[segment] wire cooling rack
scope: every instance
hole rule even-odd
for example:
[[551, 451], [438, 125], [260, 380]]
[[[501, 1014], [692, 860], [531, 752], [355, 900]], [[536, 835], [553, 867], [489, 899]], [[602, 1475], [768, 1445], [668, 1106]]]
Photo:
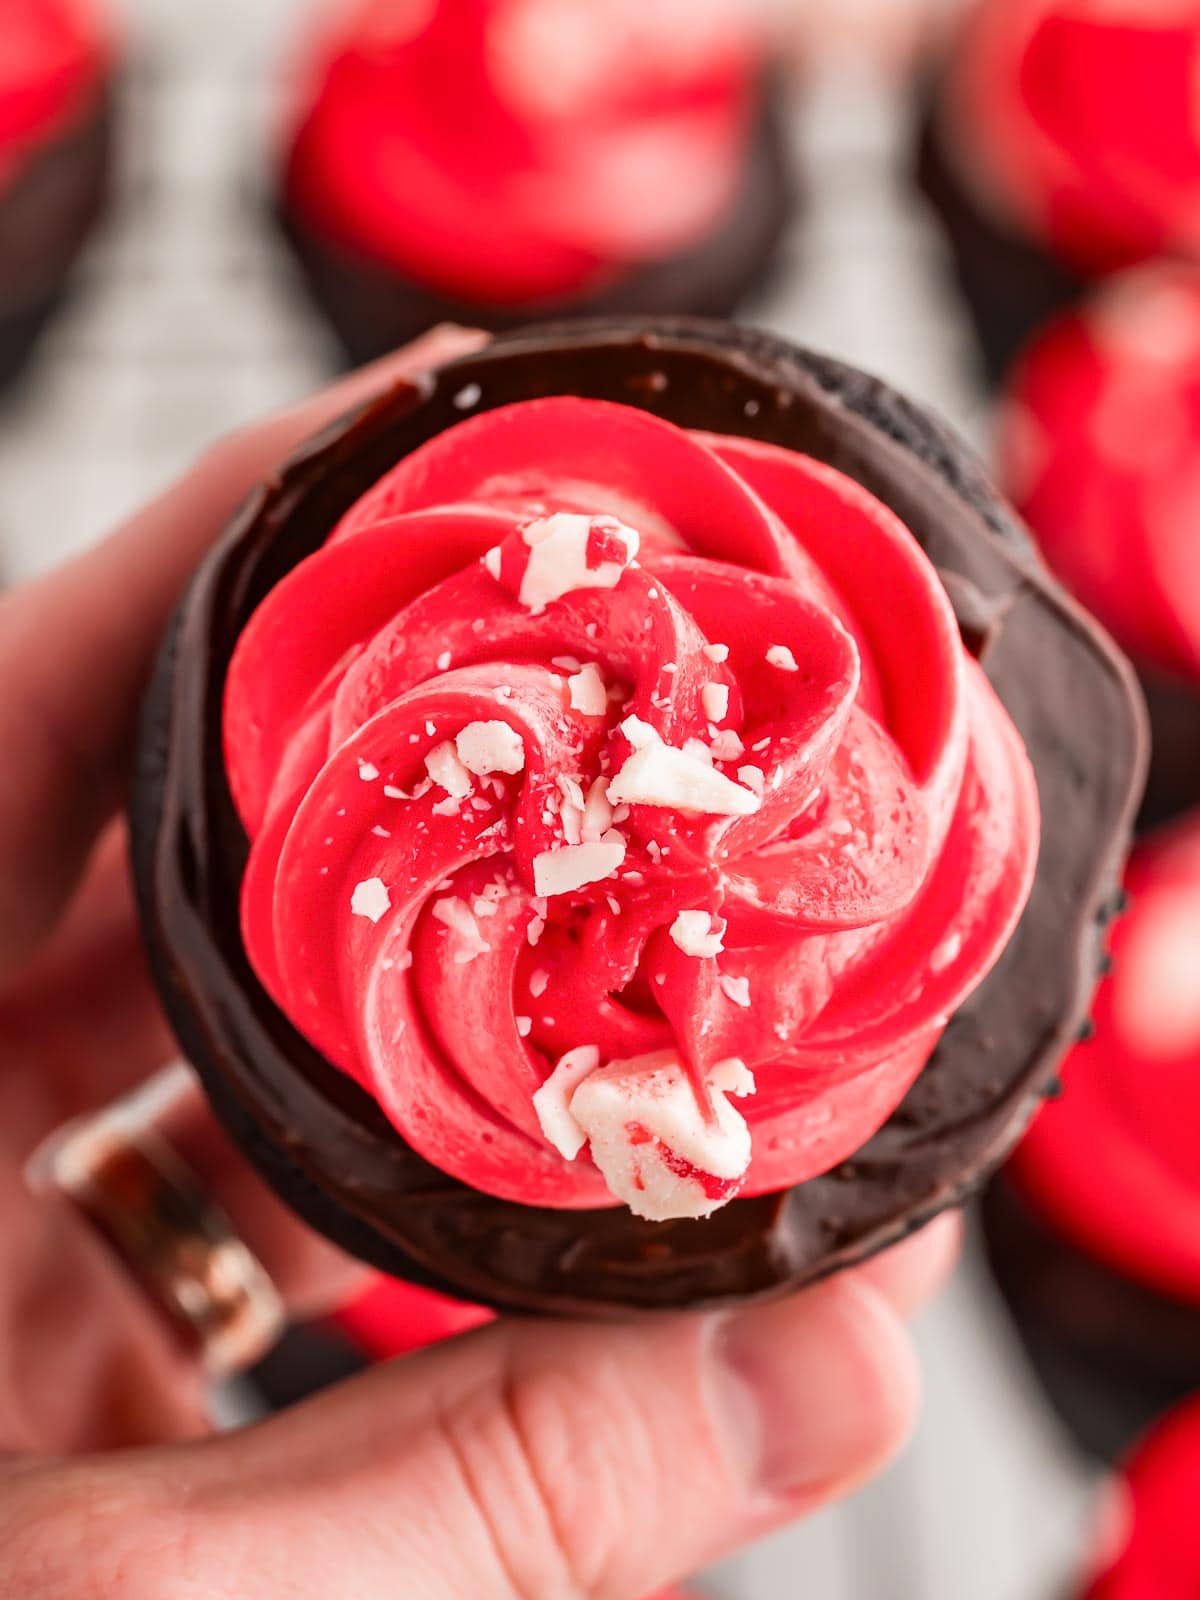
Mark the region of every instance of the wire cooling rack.
[[[166, 482], [211, 440], [239, 423], [309, 392], [333, 370], [333, 354], [264, 218], [263, 196], [281, 62], [302, 8], [292, 0], [130, 0], [119, 203], [80, 272], [77, 293], [47, 338], [36, 371], [0, 411], [0, 557], [8, 580], [34, 573], [87, 544]], [[1078, 1559], [1092, 1486], [1041, 1408], [973, 1256], [951, 1290], [918, 1324], [926, 1387], [923, 1421], [913, 1446], [881, 1481], [849, 1502], [726, 1563], [702, 1581], [709, 1594], [729, 1600], [1045, 1600]], [[749, 318], [881, 372], [983, 439], [983, 405], [971, 379], [962, 329], [941, 284], [938, 247], [904, 180], [907, 113], [901, 90], [845, 69], [811, 86], [795, 120], [796, 157], [807, 177], [808, 202], [778, 285]]]

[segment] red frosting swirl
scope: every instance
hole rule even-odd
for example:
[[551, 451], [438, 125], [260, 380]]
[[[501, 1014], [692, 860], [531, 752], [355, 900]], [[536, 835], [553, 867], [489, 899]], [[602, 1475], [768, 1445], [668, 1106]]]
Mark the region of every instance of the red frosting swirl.
[[1125, 1275], [1200, 1306], [1200, 874], [1200, 819], [1192, 818], [1137, 850], [1126, 873], [1131, 906], [1113, 933], [1114, 972], [1096, 995], [1094, 1037], [1076, 1049], [1065, 1068], [1063, 1097], [1042, 1109], [1010, 1164], [1014, 1182], [1037, 1210], [1076, 1244]]
[[109, 62], [110, 42], [90, 0], [2, 0], [0, 7], [0, 188], [14, 177], [30, 150], [66, 124], [92, 96]]
[[762, 58], [758, 29], [732, 0], [427, 0], [364, 0], [309, 55], [301, 113], [288, 157], [286, 185], [290, 205], [314, 230], [444, 292], [484, 303], [521, 303], [598, 287], [620, 271], [679, 252], [718, 226], [739, 179], [751, 131]]
[[1102, 1568], [1086, 1591], [1085, 1600], [1194, 1600], [1200, 1580], [1200, 1522], [1195, 1513], [1200, 1500], [1200, 1401], [1190, 1401], [1157, 1425], [1127, 1464], [1109, 1496], [1100, 1537], [1105, 1549], [1099, 1560]]
[[1200, 57], [1200, 4], [1195, 0], [981, 0], [969, 17], [946, 89], [949, 145], [987, 197], [1075, 267], [1089, 273], [1125, 266], [1170, 250], [1194, 251], [1200, 248], [1200, 124], [1195, 109]]
[[[253, 843], [242, 893], [245, 948], [268, 993], [327, 1057], [369, 1089], [406, 1140], [441, 1169], [495, 1196], [560, 1207], [603, 1205], [642, 1188], [650, 1165], [675, 1194], [643, 1197], [650, 1212], [686, 1201], [706, 1211], [738, 1190], [769, 1191], [823, 1172], [861, 1146], [903, 1097], [954, 1010], [998, 957], [1029, 892], [1039, 825], [1031, 768], [1007, 715], [961, 640], [941, 581], [901, 522], [856, 483], [805, 456], [752, 440], [687, 433], [636, 408], [551, 397], [481, 414], [438, 436], [390, 471], [264, 600], [240, 639], [226, 683], [225, 732], [230, 788]], [[586, 1126], [591, 1156], [563, 1149], [570, 1111]]]
[[1192, 679], [1200, 678], [1200, 565], [1196, 558], [1196, 511], [1200, 488], [1200, 268], [1166, 263], [1114, 279], [1080, 309], [1055, 321], [1034, 343], [1010, 380], [999, 440], [1002, 483], [1034, 530], [1052, 567], [1140, 662]]

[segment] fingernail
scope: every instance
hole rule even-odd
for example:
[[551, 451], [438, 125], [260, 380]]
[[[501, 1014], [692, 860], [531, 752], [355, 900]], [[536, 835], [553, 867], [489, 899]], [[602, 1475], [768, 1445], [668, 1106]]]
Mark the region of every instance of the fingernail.
[[750, 1486], [774, 1495], [793, 1495], [847, 1485], [869, 1477], [902, 1445], [913, 1425], [918, 1387], [915, 1357], [904, 1326], [882, 1295], [845, 1273], [796, 1296], [736, 1314], [719, 1327], [714, 1344], [713, 1398], [736, 1464]]

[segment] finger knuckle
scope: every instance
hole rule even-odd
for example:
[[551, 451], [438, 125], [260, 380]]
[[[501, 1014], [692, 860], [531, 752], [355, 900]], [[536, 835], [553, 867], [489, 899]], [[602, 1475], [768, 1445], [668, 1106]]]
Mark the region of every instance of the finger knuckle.
[[615, 1567], [635, 1561], [639, 1531], [654, 1524], [655, 1487], [662, 1465], [654, 1436], [613, 1364], [595, 1363], [587, 1373], [544, 1365], [511, 1367], [493, 1392], [473, 1405], [459, 1406], [442, 1418], [441, 1429], [461, 1482], [513, 1600], [576, 1600], [608, 1590]]

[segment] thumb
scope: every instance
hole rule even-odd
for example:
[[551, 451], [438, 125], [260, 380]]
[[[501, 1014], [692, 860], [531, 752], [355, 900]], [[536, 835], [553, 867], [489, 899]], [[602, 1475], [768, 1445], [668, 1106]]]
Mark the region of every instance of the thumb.
[[110, 1460], [100, 1470], [115, 1481], [107, 1494], [88, 1486], [89, 1524], [95, 1530], [101, 1500], [136, 1512], [135, 1563], [160, 1560], [176, 1592], [360, 1599], [396, 1592], [421, 1600], [634, 1600], [855, 1485], [880, 1466], [903, 1442], [913, 1417], [917, 1382], [911, 1347], [892, 1303], [865, 1272], [847, 1272], [791, 1299], [740, 1311], [602, 1327], [506, 1321], [377, 1370], [240, 1435], [168, 1452], [147, 1472], [147, 1457]]

